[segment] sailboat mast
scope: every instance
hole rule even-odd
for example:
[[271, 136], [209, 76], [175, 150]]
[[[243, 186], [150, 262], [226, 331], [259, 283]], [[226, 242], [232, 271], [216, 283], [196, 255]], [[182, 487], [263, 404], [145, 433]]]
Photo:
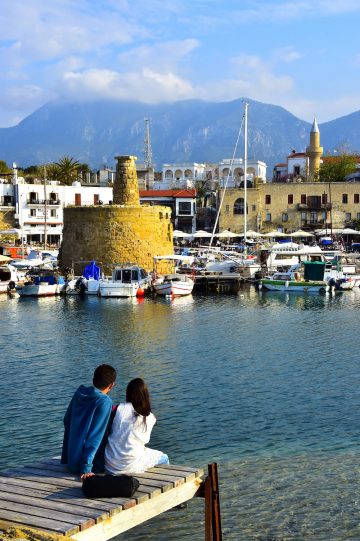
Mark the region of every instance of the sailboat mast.
[[246, 256], [247, 252], [246, 238], [247, 236], [247, 138], [248, 120], [247, 116], [248, 110], [248, 103], [244, 101], [244, 253]]

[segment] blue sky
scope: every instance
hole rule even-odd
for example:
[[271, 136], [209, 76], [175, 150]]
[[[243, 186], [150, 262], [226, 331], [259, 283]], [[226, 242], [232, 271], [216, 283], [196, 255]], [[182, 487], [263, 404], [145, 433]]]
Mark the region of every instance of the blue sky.
[[13, 125], [48, 101], [59, 99], [91, 100], [96, 99], [133, 99], [150, 103], [196, 98], [212, 101], [225, 101], [245, 97], [282, 106], [300, 118], [311, 121], [315, 115], [321, 123], [360, 109], [360, 42], [358, 38], [360, 15], [360, 0], [237, 0], [25, 0], [2, 0], [0, 14], [0, 71], [1, 81], [0, 104], [0, 128]]

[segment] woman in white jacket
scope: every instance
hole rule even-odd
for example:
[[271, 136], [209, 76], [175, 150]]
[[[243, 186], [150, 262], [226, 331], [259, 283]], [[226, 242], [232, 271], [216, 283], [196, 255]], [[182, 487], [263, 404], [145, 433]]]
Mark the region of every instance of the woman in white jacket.
[[105, 468], [106, 472], [111, 474], [132, 473], [139, 473], [156, 465], [169, 463], [168, 456], [160, 451], [154, 450], [144, 446], [150, 441], [151, 431], [156, 422], [156, 418], [151, 411], [151, 406], [149, 392], [144, 380], [140, 378], [135, 378], [128, 384], [126, 392], [126, 403], [120, 403], [115, 414], [110, 435], [109, 436], [105, 451]]

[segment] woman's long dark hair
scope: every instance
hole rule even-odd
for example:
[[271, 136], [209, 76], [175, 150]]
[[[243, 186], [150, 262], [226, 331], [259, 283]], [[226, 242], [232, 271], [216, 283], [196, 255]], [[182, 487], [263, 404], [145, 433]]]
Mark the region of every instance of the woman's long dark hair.
[[140, 378], [135, 378], [129, 382], [126, 391], [126, 401], [132, 404], [135, 411], [135, 416], [143, 416], [143, 422], [146, 426], [146, 418], [151, 412], [151, 405], [149, 392], [146, 384], [144, 380]]

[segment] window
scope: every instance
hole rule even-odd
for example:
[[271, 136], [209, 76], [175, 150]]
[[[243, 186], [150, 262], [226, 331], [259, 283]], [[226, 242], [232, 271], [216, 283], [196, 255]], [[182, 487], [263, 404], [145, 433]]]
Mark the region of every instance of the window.
[[324, 204], [322, 205], [327, 204], [328, 197], [327, 193], [323, 193], [322, 196], [322, 204]]
[[[243, 215], [244, 213], [244, 200], [243, 198], [239, 198], [235, 201], [234, 205], [234, 209], [233, 213], [235, 214], [239, 214]], [[248, 207], [247, 209], [247, 214], [248, 212]]]
[[294, 176], [300, 175], [300, 166], [294, 166], [293, 174], [296, 175]]
[[359, 194], [354, 194], [354, 203], [358, 204], [360, 201]]
[[56, 210], [57, 209], [51, 209], [50, 214], [51, 217], [55, 217], [55, 218], [57, 217]]
[[191, 215], [191, 202], [179, 202], [178, 207], [178, 211], [179, 215]]
[[282, 220], [283, 222], [287, 222], [288, 220], [288, 215], [287, 213], [283, 213], [282, 216]]
[[77, 206], [81, 206], [81, 194], [77, 193], [75, 195], [75, 205]]
[[265, 205], [270, 205], [271, 203], [271, 195], [267, 194], [269, 195], [265, 195]]
[[253, 204], [252, 207], [252, 211], [256, 211], [256, 204]]
[[94, 205], [99, 205], [99, 194], [94, 194]]
[[348, 202], [348, 194], [342, 194], [342, 202], [343, 204], [347, 204]]
[[347, 222], [351, 221], [351, 213], [347, 213], [346, 212], [345, 219]]
[[357, 213], [357, 220], [360, 220], [360, 213]]
[[307, 213], [305, 212], [301, 212], [301, 221], [305, 222], [307, 219]]
[[319, 223], [318, 222], [318, 212], [311, 212], [310, 215], [310, 223], [313, 224]]
[[31, 217], [35, 217], [36, 215], [36, 209], [30, 209], [30, 215]]
[[294, 194], [288, 194], [288, 205], [292, 205], [294, 200], [293, 195]]
[[306, 194], [301, 194], [301, 204], [306, 204], [307, 200]]
[[266, 220], [264, 221], [268, 222], [271, 222], [271, 213], [266, 213]]

